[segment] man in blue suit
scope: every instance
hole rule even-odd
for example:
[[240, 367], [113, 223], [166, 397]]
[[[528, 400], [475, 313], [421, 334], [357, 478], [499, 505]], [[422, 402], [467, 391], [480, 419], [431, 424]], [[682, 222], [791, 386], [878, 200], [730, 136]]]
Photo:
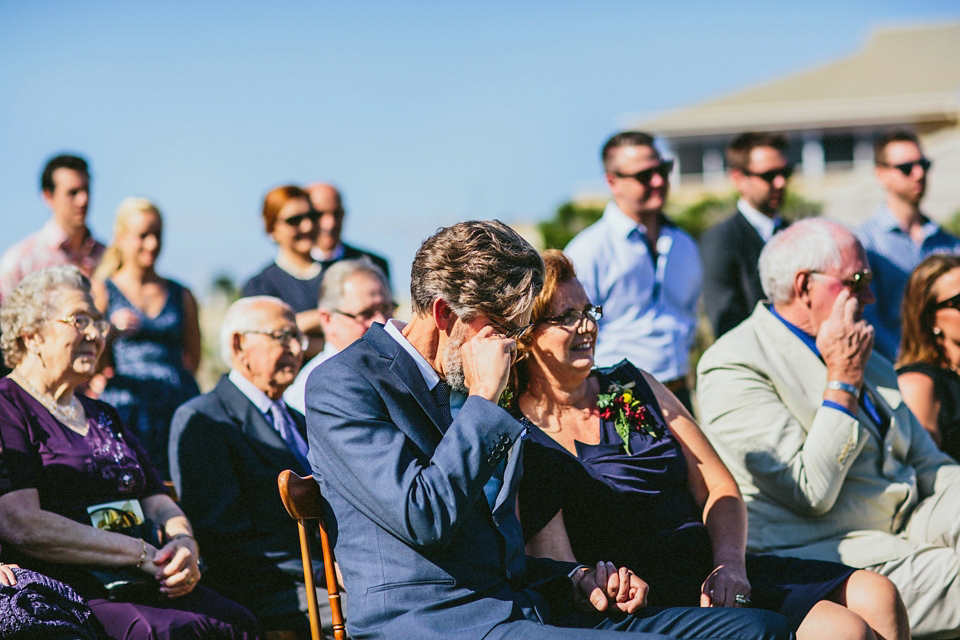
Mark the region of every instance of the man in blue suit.
[[536, 251], [508, 227], [496, 221], [462, 223], [439, 231], [423, 243], [414, 260], [411, 289], [414, 316], [409, 324], [374, 325], [362, 339], [319, 366], [308, 379], [306, 401], [311, 465], [327, 501], [337, 554], [350, 604], [348, 630], [354, 639], [617, 638], [616, 630], [640, 632], [646, 638], [788, 638], [784, 619], [764, 611], [733, 609], [645, 609], [646, 586], [636, 575], [605, 562], [591, 568], [526, 556], [515, 508], [516, 485], [520, 477], [524, 427], [497, 405], [516, 352], [515, 337], [526, 330], [532, 302], [542, 285], [543, 263]]

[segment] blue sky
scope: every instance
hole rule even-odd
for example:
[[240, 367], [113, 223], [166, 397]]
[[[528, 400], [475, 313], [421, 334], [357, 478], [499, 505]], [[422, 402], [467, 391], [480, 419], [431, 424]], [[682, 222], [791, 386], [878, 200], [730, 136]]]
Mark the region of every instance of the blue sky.
[[847, 0], [843, 2], [584, 1], [388, 2], [227, 1], [191, 2], [0, 0], [0, 251], [39, 227], [49, 216], [39, 197], [38, 177], [46, 158], [63, 151], [81, 152], [94, 170], [90, 224], [99, 239], [109, 240], [115, 208], [127, 195], [147, 196], [159, 204], [166, 218], [166, 238], [159, 270], [204, 294], [212, 277], [223, 272], [242, 282], [271, 260], [274, 250], [259, 224], [262, 195], [274, 185], [328, 180], [342, 186], [348, 211], [345, 239], [388, 256], [402, 296], [408, 286], [410, 261], [421, 240], [437, 228], [467, 218], [539, 221], [581, 189], [601, 186], [597, 152], [604, 139], [624, 125], [624, 115], [668, 110], [814, 66], [857, 51], [874, 27], [960, 20], [957, 0]]

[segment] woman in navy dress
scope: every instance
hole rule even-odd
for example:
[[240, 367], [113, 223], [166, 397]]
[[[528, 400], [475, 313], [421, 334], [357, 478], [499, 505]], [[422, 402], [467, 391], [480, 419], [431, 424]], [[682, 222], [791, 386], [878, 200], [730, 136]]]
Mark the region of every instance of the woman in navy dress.
[[[258, 637], [257, 623], [246, 609], [199, 585], [198, 549], [188, 519], [164, 491], [160, 477], [135, 436], [126, 429], [113, 407], [74, 392], [94, 374], [109, 325], [92, 303], [89, 281], [73, 266], [57, 266], [28, 275], [5, 301], [0, 316], [4, 357], [14, 371], [0, 381], [0, 479], [0, 524], [1, 562], [14, 562], [67, 584], [83, 597], [109, 637], [123, 640], [221, 638], [250, 639]], [[153, 587], [135, 599], [113, 600], [91, 570], [118, 572], [145, 579], [143, 587]], [[158, 535], [126, 535], [98, 524], [90, 514], [98, 512], [121, 517], [121, 510], [149, 519], [159, 527]]]
[[[520, 353], [506, 402], [528, 427], [530, 436], [524, 451], [524, 474], [520, 491], [520, 511], [530, 554], [593, 564], [602, 559], [628, 567], [649, 584], [649, 603], [658, 606], [756, 606], [779, 612], [792, 622], [801, 639], [824, 635], [833, 638], [909, 638], [906, 614], [894, 585], [880, 575], [832, 563], [745, 554], [747, 517], [737, 485], [690, 415], [667, 389], [626, 361], [608, 369], [593, 369], [599, 309], [592, 306], [568, 259], [558, 251], [547, 251], [544, 288], [533, 307], [534, 329], [520, 341]], [[556, 532], [565, 527], [569, 545]]]
[[199, 365], [201, 347], [197, 305], [190, 291], [174, 281], [159, 276], [154, 269], [162, 244], [162, 218], [156, 206], [144, 198], [128, 198], [122, 202], [116, 214], [114, 239], [95, 275], [94, 295], [97, 308], [108, 317], [115, 330], [110, 340], [108, 377], [100, 399], [114, 407], [125, 425], [134, 431], [164, 479], [169, 479], [168, 444], [170, 423], [175, 409], [200, 392], [194, 377]]

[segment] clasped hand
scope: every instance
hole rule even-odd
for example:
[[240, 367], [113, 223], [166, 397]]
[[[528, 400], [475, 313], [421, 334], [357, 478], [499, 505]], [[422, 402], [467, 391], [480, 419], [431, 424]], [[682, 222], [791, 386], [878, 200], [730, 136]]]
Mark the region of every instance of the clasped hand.
[[649, 586], [626, 567], [617, 568], [612, 562], [597, 562], [596, 569], [583, 568], [577, 571], [572, 578], [575, 591], [575, 600], [582, 609], [589, 610], [605, 611], [609, 608], [626, 613], [633, 613], [646, 605]]
[[195, 587], [201, 575], [199, 569], [196, 543], [190, 538], [183, 537], [171, 541], [158, 550], [154, 549], [142, 566], [142, 570], [154, 576], [160, 583], [160, 592], [171, 598], [175, 598], [183, 596], [191, 592]]
[[737, 596], [745, 597], [747, 603], [751, 594], [751, 587], [743, 567], [736, 568], [722, 564], [715, 568], [703, 583], [700, 598], [700, 607], [737, 607], [742, 605], [737, 600]]

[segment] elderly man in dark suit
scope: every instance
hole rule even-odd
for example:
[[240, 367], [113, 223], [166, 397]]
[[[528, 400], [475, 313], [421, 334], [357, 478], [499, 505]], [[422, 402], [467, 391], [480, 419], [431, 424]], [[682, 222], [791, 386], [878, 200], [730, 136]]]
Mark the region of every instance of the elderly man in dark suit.
[[286, 637], [309, 638], [309, 629], [296, 524], [286, 513], [278, 496], [277, 475], [286, 468], [305, 476], [309, 472], [304, 417], [281, 401], [283, 391], [292, 383], [301, 366], [304, 337], [297, 328], [292, 308], [275, 297], [255, 296], [234, 301], [224, 317], [220, 337], [222, 356], [233, 366], [213, 390], [180, 406], [173, 418], [169, 451], [171, 472], [184, 512], [189, 514], [205, 564], [204, 580], [210, 587], [242, 603], [256, 615], [265, 631], [288, 631]]
[[758, 261], [761, 251], [774, 232], [784, 226], [780, 213], [786, 197], [786, 184], [793, 172], [786, 157], [788, 142], [784, 135], [769, 133], [743, 133], [733, 140], [725, 152], [730, 175], [740, 195], [735, 214], [704, 233], [699, 242], [704, 273], [704, 307], [717, 338], [747, 318], [764, 295], [759, 275]]
[[779, 615], [744, 609], [643, 609], [646, 587], [634, 574], [604, 562], [593, 568], [526, 556], [516, 509], [516, 486], [521, 474], [524, 426], [497, 405], [516, 353], [516, 337], [527, 331], [531, 305], [542, 284], [544, 264], [533, 247], [500, 222], [468, 222], [442, 229], [423, 243], [414, 260], [411, 289], [414, 316], [409, 324], [372, 325], [363, 338], [319, 366], [308, 378], [306, 401], [311, 465], [330, 507], [329, 522], [334, 523], [336, 550], [351, 608], [347, 623], [351, 637], [391, 640], [618, 638], [618, 631], [636, 631], [646, 638], [765, 638], [790, 636]]

